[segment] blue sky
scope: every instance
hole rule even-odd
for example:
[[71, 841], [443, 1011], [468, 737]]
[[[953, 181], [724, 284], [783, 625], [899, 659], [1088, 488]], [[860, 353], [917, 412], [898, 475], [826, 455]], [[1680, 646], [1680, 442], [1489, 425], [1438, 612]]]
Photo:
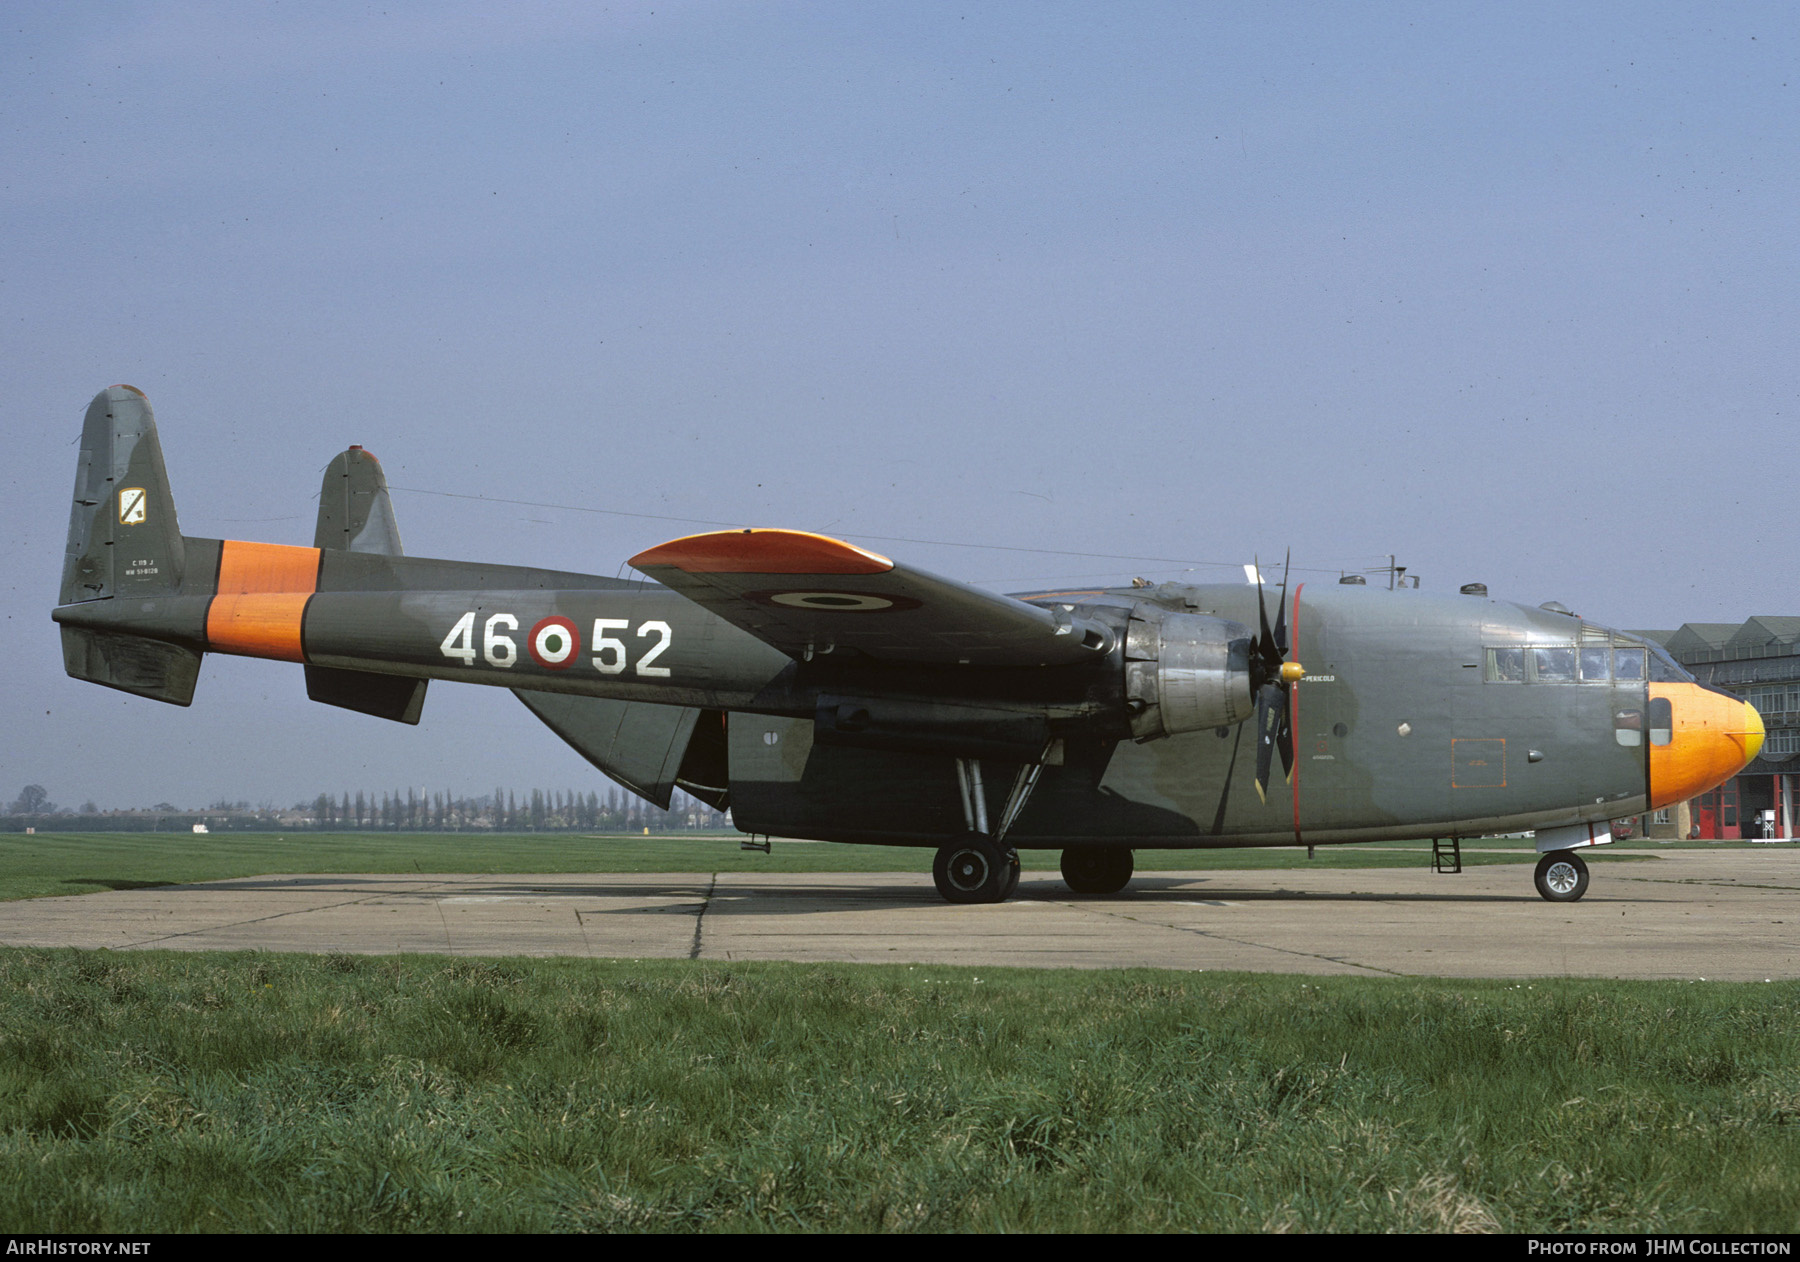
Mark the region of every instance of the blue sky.
[[[409, 551], [616, 573], [624, 557], [705, 520], [837, 532], [936, 571], [994, 586], [1234, 575], [1221, 567], [1283, 552], [1313, 581], [1399, 557], [1439, 592], [1474, 579], [1527, 604], [1554, 598], [1614, 626], [1659, 626], [1792, 612], [1791, 423], [1797, 409], [1797, 37], [1785, 6], [816, 4], [153, 4], [12, 7], [0, 24], [0, 399], [7, 436], [0, 795], [39, 781], [62, 803], [305, 799], [322, 790], [590, 786], [595, 776], [504, 692], [437, 686], [416, 731], [308, 704], [296, 669], [210, 657], [190, 711], [66, 681], [48, 611], [55, 595], [79, 417], [95, 390], [125, 380], [153, 400], [187, 533], [310, 543], [319, 470], [352, 441], [383, 458]], [[544, 501], [565, 510], [476, 502], [426, 491]]]

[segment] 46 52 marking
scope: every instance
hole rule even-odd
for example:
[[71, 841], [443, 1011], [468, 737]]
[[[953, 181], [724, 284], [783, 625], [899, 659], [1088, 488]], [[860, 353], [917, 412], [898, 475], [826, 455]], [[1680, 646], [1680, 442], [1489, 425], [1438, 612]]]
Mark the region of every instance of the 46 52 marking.
[[[627, 639], [609, 632], [630, 632], [630, 620], [595, 618], [590, 639], [592, 665], [603, 675], [619, 675], [630, 665], [638, 677], [669, 678], [670, 668], [653, 664], [672, 644], [672, 631], [667, 621], [651, 620], [640, 623], [631, 639], [655, 638], [632, 664]], [[481, 627], [479, 651], [476, 645], [477, 612], [469, 610], [459, 618], [439, 646], [443, 656], [473, 667], [479, 658], [495, 668], [512, 668], [519, 660], [519, 647], [512, 634], [520, 628], [517, 616], [502, 612], [489, 615]], [[551, 615], [538, 621], [525, 636], [526, 649], [535, 663], [545, 669], [562, 670], [574, 665], [581, 656], [580, 633], [571, 618]]]

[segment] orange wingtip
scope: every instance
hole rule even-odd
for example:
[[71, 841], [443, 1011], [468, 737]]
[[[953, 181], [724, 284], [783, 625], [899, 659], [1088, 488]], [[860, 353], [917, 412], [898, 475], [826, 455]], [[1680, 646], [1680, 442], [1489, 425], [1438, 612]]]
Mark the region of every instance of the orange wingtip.
[[668, 567], [691, 573], [796, 574], [875, 574], [893, 570], [894, 564], [890, 559], [830, 537], [801, 531], [744, 529], [687, 536], [653, 547], [631, 558], [630, 564], [637, 568]]

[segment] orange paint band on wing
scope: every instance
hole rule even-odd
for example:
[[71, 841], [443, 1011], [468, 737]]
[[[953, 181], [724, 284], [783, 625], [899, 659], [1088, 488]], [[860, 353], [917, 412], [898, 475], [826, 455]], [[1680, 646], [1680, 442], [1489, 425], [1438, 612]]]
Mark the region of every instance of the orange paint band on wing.
[[895, 565], [888, 558], [833, 538], [807, 532], [784, 530], [744, 530], [705, 533], [681, 538], [656, 546], [631, 558], [630, 564], [641, 570], [664, 566], [690, 573], [781, 574], [876, 574], [891, 571]]
[[297, 662], [304, 661], [301, 636], [302, 614], [311, 595], [316, 591], [320, 557], [319, 549], [229, 541], [222, 545], [216, 594], [207, 614], [207, 635], [210, 650]]

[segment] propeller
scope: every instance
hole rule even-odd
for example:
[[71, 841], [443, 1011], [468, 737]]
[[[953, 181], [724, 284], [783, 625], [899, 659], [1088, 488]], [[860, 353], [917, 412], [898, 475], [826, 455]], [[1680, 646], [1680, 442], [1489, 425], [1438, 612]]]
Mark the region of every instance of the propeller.
[[1276, 623], [1272, 632], [1263, 599], [1260, 564], [1256, 570], [1258, 579], [1259, 635], [1252, 646], [1251, 675], [1255, 693], [1257, 744], [1255, 784], [1260, 798], [1265, 801], [1274, 755], [1279, 752], [1285, 779], [1291, 781], [1295, 745], [1290, 720], [1290, 688], [1305, 672], [1299, 663], [1285, 660], [1288, 650], [1286, 589], [1291, 551], [1285, 561]]

